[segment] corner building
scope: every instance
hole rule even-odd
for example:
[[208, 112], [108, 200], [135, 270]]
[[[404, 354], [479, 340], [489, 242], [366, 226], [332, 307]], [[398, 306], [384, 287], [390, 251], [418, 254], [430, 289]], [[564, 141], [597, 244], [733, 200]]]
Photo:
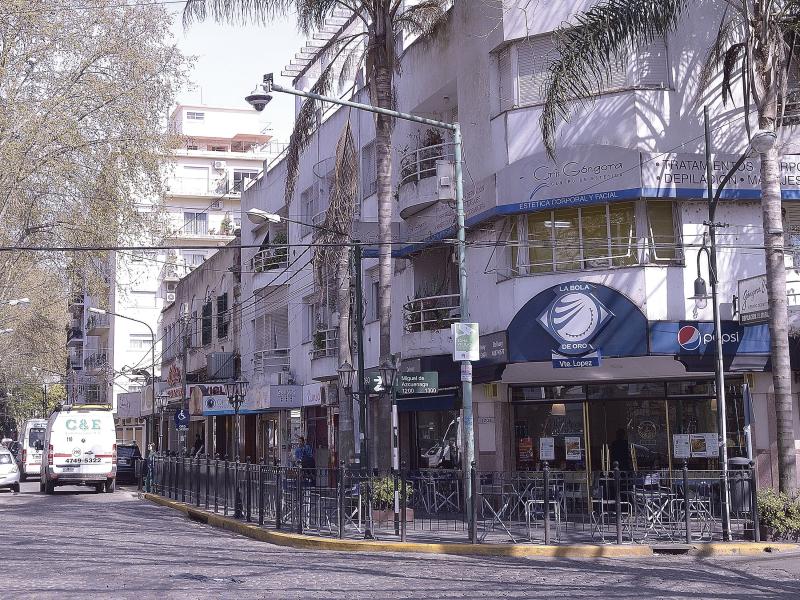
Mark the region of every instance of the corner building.
[[[393, 132], [396, 237], [392, 296], [392, 343], [404, 371], [438, 371], [437, 395], [399, 398], [402, 458], [409, 468], [440, 467], [444, 461], [431, 460], [437, 444], [455, 448], [449, 462], [459, 467], [463, 449], [459, 365], [452, 360], [451, 322], [466, 321], [480, 324], [482, 357], [473, 368], [476, 452], [480, 471], [539, 469], [545, 458], [556, 469], [588, 474], [618, 460], [623, 468], [680, 468], [691, 440], [688, 462], [691, 469], [716, 468], [717, 400], [714, 383], [714, 345], [711, 303], [691, 298], [708, 217], [702, 115], [696, 104], [699, 66], [709, 49], [705, 41], [721, 19], [724, 7], [703, 4], [688, 11], [674, 34], [632, 53], [589, 107], [576, 106], [573, 118], [559, 128], [556, 160], [546, 156], [538, 126], [553, 29], [570, 18], [576, 4], [549, 1], [507, 10], [480, 2], [455, 3], [441, 40], [425, 44], [409, 39], [402, 51], [402, 70], [395, 85], [399, 110], [463, 125], [469, 315], [460, 315], [454, 239], [455, 212], [446, 175], [452, 174], [453, 148], [447, 133], [399, 120]], [[251, 225], [243, 219], [243, 244], [265, 244], [264, 250], [244, 252], [243, 293], [261, 294], [265, 300], [252, 320], [243, 319], [242, 365], [257, 390], [284, 382], [269, 369], [282, 372], [295, 385], [323, 390], [322, 397], [335, 398], [337, 323], [325, 289], [317, 290], [301, 246], [285, 247], [283, 264], [262, 260], [271, 238], [298, 244], [311, 242], [310, 226]], [[758, 158], [748, 159], [725, 189], [715, 218], [727, 226], [718, 230], [719, 289], [727, 396], [728, 449], [731, 457], [745, 455], [745, 395], [749, 392], [754, 420], [753, 449], [761, 485], [777, 484], [775, 423], [767, 324], [740, 324], [733, 302], [739, 282], [765, 273]], [[321, 224], [330, 191], [336, 142], [348, 117], [360, 152], [361, 176], [355, 238], [373, 241], [377, 218], [373, 115], [328, 108], [303, 157], [295, 197], [284, 203], [286, 165], [278, 160], [242, 197], [242, 211], [255, 207], [313, 224]], [[704, 98], [710, 107], [715, 185], [726, 174], [747, 145], [742, 108], [723, 104], [714, 85]], [[783, 170], [787, 279], [798, 282], [793, 247], [800, 224], [796, 116], [789, 111], [779, 139]], [[298, 392], [293, 421], [285, 421], [283, 445], [293, 444], [290, 429], [326, 436], [328, 464], [335, 464], [336, 403], [305, 407]], [[363, 262], [366, 365], [369, 373], [378, 364], [377, 258]], [[286, 69], [299, 89], [309, 89], [325, 58], [321, 54]], [[369, 430], [373, 457], [390, 444], [376, 422]], [[345, 97], [369, 102], [359, 76]], [[614, 441], [624, 436], [629, 452], [614, 452]], [[258, 330], [261, 317], [270, 322], [271, 337]], [[701, 276], [708, 281], [707, 260], [700, 257]]]

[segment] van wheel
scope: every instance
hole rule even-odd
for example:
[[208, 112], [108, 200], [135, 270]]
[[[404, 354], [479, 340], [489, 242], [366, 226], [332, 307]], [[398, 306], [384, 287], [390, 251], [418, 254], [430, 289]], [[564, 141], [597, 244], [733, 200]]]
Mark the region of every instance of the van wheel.
[[21, 492], [20, 491], [20, 484], [18, 483], [11, 486], [11, 488], [12, 492], [17, 493]]
[[98, 483], [95, 485], [95, 489], [96, 493], [102, 493], [104, 490], [104, 483], [100, 482], [102, 483]]
[[105, 492], [108, 493], [113, 493], [115, 490], [115, 479], [111, 478], [113, 479], [108, 479], [105, 483]]
[[53, 482], [47, 481], [45, 481], [44, 487], [44, 491], [46, 495], [53, 495], [55, 486]]

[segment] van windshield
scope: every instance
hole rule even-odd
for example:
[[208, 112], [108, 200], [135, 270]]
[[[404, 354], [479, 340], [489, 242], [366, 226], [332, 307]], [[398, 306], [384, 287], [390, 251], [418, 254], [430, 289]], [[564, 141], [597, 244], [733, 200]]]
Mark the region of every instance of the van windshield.
[[45, 436], [45, 428], [34, 428], [29, 431], [28, 446], [31, 447], [35, 447], [37, 441], [43, 444]]

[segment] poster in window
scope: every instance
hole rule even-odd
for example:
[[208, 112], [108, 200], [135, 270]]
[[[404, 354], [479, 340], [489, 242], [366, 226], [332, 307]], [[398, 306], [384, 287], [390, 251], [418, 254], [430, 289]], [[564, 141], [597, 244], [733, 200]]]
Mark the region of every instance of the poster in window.
[[719, 453], [717, 442], [717, 433], [698, 433], [690, 435], [691, 457], [696, 458], [717, 458]]
[[674, 458], [683, 459], [687, 459], [691, 457], [690, 444], [690, 434], [673, 434], [673, 452]]
[[540, 448], [539, 449], [540, 461], [555, 461], [554, 438], [552, 437], [541, 437], [539, 441]]
[[533, 462], [534, 458], [533, 453], [533, 445], [531, 437], [523, 437], [518, 440], [518, 454], [520, 462]]
[[565, 436], [565, 442], [566, 460], [571, 461], [578, 461], [582, 460], [581, 438], [577, 436]]

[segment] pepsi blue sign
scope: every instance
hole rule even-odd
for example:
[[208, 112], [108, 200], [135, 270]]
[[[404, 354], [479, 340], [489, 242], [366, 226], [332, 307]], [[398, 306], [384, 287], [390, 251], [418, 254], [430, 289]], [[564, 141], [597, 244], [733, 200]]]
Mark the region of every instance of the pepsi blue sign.
[[[601, 357], [642, 356], [647, 354], [647, 322], [645, 316], [635, 304], [621, 293], [604, 285], [577, 281], [570, 281], [546, 289], [527, 302], [514, 317], [508, 328], [510, 362], [552, 361], [557, 368], [598, 365]], [[586, 357], [587, 361], [566, 360], [573, 357]]]
[[[713, 322], [685, 321], [657, 321], [650, 324], [650, 344], [651, 354], [660, 355], [701, 355], [715, 353], [715, 338]], [[743, 326], [734, 321], [723, 321], [721, 325], [723, 354], [728, 356], [741, 355], [770, 355], [770, 338], [768, 325]]]

